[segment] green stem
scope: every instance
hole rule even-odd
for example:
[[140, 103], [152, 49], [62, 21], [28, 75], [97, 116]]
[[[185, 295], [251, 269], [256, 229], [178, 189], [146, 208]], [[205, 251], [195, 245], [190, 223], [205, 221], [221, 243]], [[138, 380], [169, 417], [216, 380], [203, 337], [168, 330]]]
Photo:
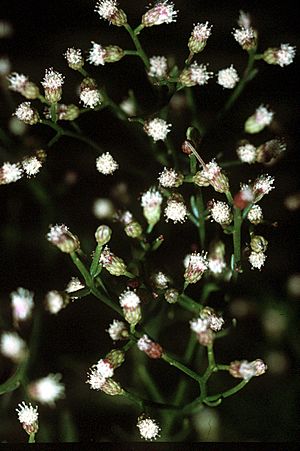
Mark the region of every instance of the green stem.
[[35, 433], [31, 433], [29, 436], [28, 441], [28, 443], [35, 443], [35, 435], [36, 435]]
[[92, 263], [90, 269], [90, 274], [92, 278], [94, 278], [97, 272], [98, 267], [99, 265], [99, 261], [102, 250], [102, 246], [99, 244], [98, 243], [94, 253]]
[[204, 402], [208, 401], [209, 402], [217, 401], [217, 400], [221, 399], [226, 398], [233, 395], [245, 387], [249, 381], [245, 380], [244, 380], [231, 389], [228, 390], [222, 393], [219, 393], [215, 395], [209, 396], [204, 399]]
[[138, 55], [138, 52], [135, 50], [124, 50], [124, 55], [130, 55], [134, 56]]
[[161, 358], [167, 362], [172, 366], [174, 366], [181, 371], [186, 374], [191, 378], [199, 382], [201, 378], [198, 374], [193, 371], [173, 358], [168, 354], [164, 352]]
[[55, 102], [56, 103], [52, 103], [50, 107], [50, 112], [51, 120], [55, 123], [56, 123], [58, 118], [57, 115], [57, 103]]
[[179, 298], [178, 301], [179, 305], [180, 305], [184, 308], [192, 312], [193, 313], [198, 314], [201, 309], [202, 309], [202, 305], [196, 302], [188, 296], [183, 293], [182, 293]]
[[234, 266], [233, 279], [237, 281], [238, 274], [240, 270], [241, 250], [241, 231], [242, 219], [241, 210], [238, 208], [234, 207], [234, 225], [233, 236], [234, 258]]
[[137, 34], [136, 31], [133, 31], [129, 24], [125, 24], [124, 26], [130, 35], [133, 42], [136, 48], [137, 52], [139, 56], [143, 62], [147, 70], [149, 69], [150, 65], [149, 60], [143, 49], [137, 36], [138, 32]]

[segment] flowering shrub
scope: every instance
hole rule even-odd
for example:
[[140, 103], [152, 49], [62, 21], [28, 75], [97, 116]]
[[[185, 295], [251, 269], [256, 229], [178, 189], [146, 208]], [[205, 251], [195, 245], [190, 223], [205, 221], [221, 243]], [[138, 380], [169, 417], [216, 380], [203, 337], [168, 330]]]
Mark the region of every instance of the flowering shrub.
[[[241, 70], [229, 61], [215, 72], [203, 56], [215, 29], [209, 22], [194, 24], [186, 43], [186, 59], [182, 61], [162, 55], [148, 55], [144, 48], [143, 39], [156, 31], [147, 28], [167, 25], [180, 20], [180, 11], [168, 0], [158, 1], [144, 12], [137, 27], [132, 28], [130, 18], [115, 0], [98, 0], [94, 11], [108, 26], [113, 41], [115, 26], [131, 37], [132, 46], [106, 45], [91, 40], [90, 49], [70, 47], [61, 51], [67, 66], [62, 74], [53, 67], [45, 68], [43, 81], [33, 81], [30, 76], [3, 68], [1, 74], [4, 92], [21, 101], [13, 113], [24, 141], [38, 128], [42, 135], [37, 146], [20, 159], [6, 158], [0, 169], [0, 184], [31, 183], [33, 192], [45, 210], [50, 207], [46, 187], [38, 184], [52, 151], [71, 139], [82, 143], [82, 156], [92, 148], [96, 152], [92, 166], [82, 158], [83, 170], [98, 177], [100, 186], [113, 185], [118, 173], [130, 174], [136, 182], [142, 179], [138, 198], [134, 199], [118, 185], [113, 198], [96, 199], [93, 210], [98, 222], [93, 236], [82, 236], [65, 216], [60, 205], [60, 215], [50, 213], [49, 229], [38, 230], [44, 240], [45, 252], [51, 254], [51, 244], [65, 255], [59, 265], [70, 259], [76, 273], [64, 289], [54, 286], [43, 294], [43, 306], [36, 301], [32, 281], [29, 289], [20, 287], [11, 292], [12, 324], [2, 332], [0, 346], [1, 355], [16, 366], [15, 371], [0, 387], [0, 394], [23, 390], [23, 400], [17, 408], [18, 419], [29, 436], [29, 442], [39, 441], [39, 423], [42, 429], [45, 405], [59, 409], [68, 398], [68, 385], [61, 373], [34, 374], [37, 341], [42, 340], [43, 331], [38, 329], [41, 312], [45, 322], [53, 321], [50, 315], [59, 316], [78, 305], [84, 308], [88, 298], [99, 303], [110, 319], [97, 340], [97, 357], [84, 367], [74, 364], [72, 377], [79, 378], [86, 397], [117, 397], [136, 408], [135, 428], [141, 439], [184, 440], [193, 430], [193, 419], [208, 407], [217, 407], [252, 383], [253, 377], [262, 376], [268, 369], [261, 355], [248, 356], [248, 350], [226, 361], [218, 351], [218, 343], [233, 334], [236, 320], [228, 308], [241, 279], [251, 277], [249, 272], [263, 272], [269, 260], [268, 246], [272, 217], [264, 217], [264, 197], [271, 199], [276, 185], [272, 174], [273, 165], [283, 158], [286, 147], [285, 140], [274, 133], [276, 113], [271, 106], [258, 102], [255, 110], [241, 110], [243, 126], [235, 148], [236, 158], [229, 161], [226, 149], [209, 149], [205, 142], [236, 105], [239, 109], [239, 98], [264, 64], [286, 67], [293, 62], [296, 50], [290, 43], [264, 49], [259, 46], [259, 33], [252, 24], [250, 15], [241, 11], [231, 37], [248, 61], [245, 69]], [[144, 105], [134, 84], [125, 99], [117, 101], [100, 79], [103, 66], [129, 63], [133, 57], [139, 59], [144, 72], [140, 74], [151, 85], [153, 101]], [[130, 157], [130, 144], [121, 141], [126, 158], [109, 145], [92, 139], [84, 129], [84, 116], [94, 117], [98, 128], [105, 110], [110, 111], [129, 136], [133, 134], [139, 142], [140, 161], [136, 164]], [[224, 105], [208, 120], [203, 120], [199, 104], [209, 88], [228, 93]], [[71, 70], [75, 72], [78, 88], [69, 104], [65, 92]], [[175, 382], [170, 396], [169, 387], [164, 391], [160, 380], [169, 366], [171, 377], [183, 376]], [[25, 325], [33, 321], [30, 340], [24, 338]], [[96, 317], [87, 329], [99, 329]], [[59, 277], [60, 266], [54, 264], [51, 271]], [[3, 144], [11, 139], [3, 130]], [[116, 426], [115, 439], [119, 440], [122, 435]], [[41, 412], [31, 404], [28, 400], [41, 405]], [[174, 437], [175, 425], [181, 426]], [[74, 181], [70, 171], [69, 186]], [[47, 143], [49, 129], [53, 134]], [[102, 134], [110, 133], [103, 127]], [[239, 170], [236, 184], [236, 166]]]

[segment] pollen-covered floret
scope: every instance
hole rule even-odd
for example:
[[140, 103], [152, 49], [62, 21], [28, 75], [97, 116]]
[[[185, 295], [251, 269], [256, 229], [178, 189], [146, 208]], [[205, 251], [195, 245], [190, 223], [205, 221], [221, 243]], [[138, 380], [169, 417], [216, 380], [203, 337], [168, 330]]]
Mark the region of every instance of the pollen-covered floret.
[[288, 44], [281, 44], [280, 48], [270, 48], [265, 51], [263, 55], [263, 60], [270, 64], [276, 64], [282, 67], [283, 67], [292, 63], [294, 59], [296, 52], [296, 47], [292, 46]]
[[114, 173], [118, 168], [119, 166], [117, 162], [113, 159], [112, 155], [108, 152], [107, 152], [99, 156], [96, 160], [96, 164], [97, 170], [101, 173], [105, 175], [110, 175]]
[[232, 213], [229, 205], [226, 203], [222, 201], [217, 201], [213, 200], [212, 202], [212, 206], [210, 210], [212, 219], [220, 224], [225, 226], [230, 224], [232, 220]]
[[152, 440], [158, 438], [160, 435], [161, 428], [158, 425], [155, 420], [152, 419], [143, 415], [138, 418], [137, 426], [139, 430], [140, 434], [142, 438], [148, 440]]
[[166, 76], [167, 75], [168, 67], [167, 61], [166, 57], [162, 56], [152, 56], [149, 60], [150, 66], [148, 74], [151, 77], [158, 78], [162, 78]]
[[20, 422], [22, 425], [24, 424], [28, 426], [32, 426], [37, 423], [38, 419], [38, 409], [37, 407], [33, 407], [30, 402], [28, 405], [23, 401], [22, 403], [18, 404], [18, 408], [16, 410], [18, 414], [18, 418]]
[[66, 59], [68, 64], [71, 68], [76, 70], [80, 69], [83, 65], [84, 64], [84, 60], [82, 56], [82, 52], [81, 49], [76, 49], [72, 47], [73, 48], [68, 48], [65, 53], [64, 56]]
[[96, 366], [98, 373], [105, 379], [113, 376], [114, 372], [114, 370], [111, 364], [108, 360], [104, 359], [100, 359], [97, 363]]
[[22, 102], [17, 108], [14, 114], [17, 118], [27, 124], [32, 125], [38, 122], [39, 118], [39, 117], [36, 111], [31, 107], [31, 103], [29, 102]]
[[101, 104], [101, 96], [99, 91], [95, 88], [93, 89], [89, 88], [85, 88], [81, 90], [80, 95], [80, 100], [83, 104], [84, 107], [93, 109], [97, 106]]
[[256, 204], [252, 206], [247, 215], [247, 218], [251, 223], [256, 225], [262, 222], [263, 220], [263, 215], [262, 208], [258, 205]]
[[232, 64], [229, 68], [223, 69], [218, 72], [218, 78], [217, 83], [223, 87], [229, 89], [233, 89], [239, 81], [239, 77], [237, 72], [235, 68], [234, 68]]
[[22, 162], [22, 166], [28, 178], [36, 175], [40, 170], [41, 166], [42, 168], [42, 163], [40, 159], [35, 156], [25, 158]]
[[245, 143], [247, 144], [240, 145], [237, 149], [236, 151], [239, 158], [243, 163], [247, 163], [250, 164], [255, 163], [256, 159], [256, 147], [253, 145], [249, 143]]
[[115, 341], [123, 339], [127, 334], [128, 336], [128, 332], [126, 324], [122, 321], [121, 321], [114, 319], [112, 323], [110, 324], [108, 329], [107, 331], [109, 334], [111, 339]]
[[252, 251], [249, 257], [249, 261], [252, 267], [251, 269], [257, 269], [261, 270], [261, 269], [264, 265], [266, 259], [266, 255], [262, 252], [256, 252]]
[[125, 290], [119, 297], [120, 306], [123, 308], [128, 309], [134, 309], [139, 306], [141, 301], [140, 300], [139, 296], [134, 292], [128, 289], [129, 290]]
[[167, 223], [170, 219], [171, 220], [175, 223], [180, 222], [180, 223], [185, 222], [185, 221], [187, 217], [187, 210], [186, 206], [183, 201], [182, 201], [172, 198], [168, 200], [167, 205], [164, 211], [165, 217], [166, 217], [166, 221]]
[[50, 406], [54, 406], [56, 401], [64, 397], [65, 395], [65, 388], [64, 384], [60, 382], [62, 375], [60, 374], [50, 374], [45, 377], [35, 381], [31, 382], [28, 387], [28, 391], [31, 397], [42, 404], [45, 404]]
[[201, 86], [207, 84], [208, 80], [213, 77], [213, 73], [208, 71], [207, 69], [207, 65], [203, 64], [200, 64], [200, 65], [196, 62], [194, 62], [190, 67], [190, 77], [192, 82]]
[[168, 188], [175, 187], [178, 175], [174, 169], [167, 169], [165, 166], [163, 170], [160, 174], [158, 178], [159, 184], [166, 188]]
[[253, 28], [249, 26], [250, 27], [244, 28], [246, 27], [242, 27], [239, 29], [234, 29], [233, 34], [235, 40], [241, 45], [243, 49], [248, 50], [254, 46], [255, 44], [256, 38], [256, 34]]
[[98, 44], [93, 41], [92, 42], [92, 47], [89, 52], [89, 54], [87, 60], [88, 60], [90, 64], [92, 64], [96, 66], [103, 65], [105, 64], [105, 60], [106, 52], [105, 48]]
[[8, 184], [14, 182], [15, 182], [21, 178], [23, 174], [23, 172], [22, 168], [19, 163], [11, 163], [7, 162], [3, 164], [3, 165], [0, 169], [0, 185], [3, 184]]
[[54, 90], [61, 88], [64, 83], [64, 76], [58, 72], [56, 71], [51, 67], [51, 68], [45, 70], [45, 75], [43, 80], [41, 83], [45, 89]]
[[93, 367], [88, 374], [88, 378], [86, 382], [86, 383], [90, 384], [91, 387], [89, 388], [96, 390], [101, 390], [101, 389], [105, 383], [106, 379], [99, 373], [96, 367]]
[[167, 123], [166, 121], [160, 118], [155, 118], [145, 122], [144, 126], [144, 130], [147, 134], [148, 136], [152, 137], [155, 142], [159, 140], [165, 140], [167, 136], [167, 135], [170, 131], [172, 125]]
[[154, 7], [150, 9], [143, 15], [142, 20], [142, 24], [146, 27], [163, 24], [164, 23], [168, 24], [176, 21], [177, 13], [174, 9], [174, 4], [168, 0], [159, 1]]

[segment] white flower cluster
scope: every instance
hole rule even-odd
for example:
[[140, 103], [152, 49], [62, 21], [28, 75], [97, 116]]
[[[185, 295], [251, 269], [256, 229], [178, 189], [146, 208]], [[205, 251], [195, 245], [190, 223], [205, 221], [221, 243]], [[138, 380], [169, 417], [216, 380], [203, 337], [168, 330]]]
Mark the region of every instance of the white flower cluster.
[[118, 163], [117, 163], [109, 152], [106, 152], [99, 156], [96, 160], [96, 167], [99, 172], [105, 175], [110, 175], [114, 173], [119, 167]]

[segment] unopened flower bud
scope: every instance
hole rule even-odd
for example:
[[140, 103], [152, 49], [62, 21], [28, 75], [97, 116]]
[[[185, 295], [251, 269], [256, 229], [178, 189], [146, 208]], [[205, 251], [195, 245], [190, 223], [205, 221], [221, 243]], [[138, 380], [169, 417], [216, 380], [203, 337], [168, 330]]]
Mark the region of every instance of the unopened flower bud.
[[104, 59], [106, 63], [111, 63], [119, 61], [124, 55], [124, 50], [117, 46], [111, 45], [106, 47], [105, 46], [105, 51], [106, 51]]
[[171, 288], [167, 290], [166, 291], [164, 294], [165, 299], [168, 303], [173, 304], [177, 302], [179, 298], [179, 294], [178, 290], [174, 289], [175, 288]]
[[124, 393], [124, 389], [122, 388], [120, 384], [111, 378], [106, 378], [104, 382], [101, 386], [101, 390], [105, 393], [112, 396], [118, 395], [122, 395]]
[[196, 253], [192, 253], [189, 259], [188, 265], [185, 271], [184, 276], [185, 281], [189, 283], [190, 284], [198, 282], [202, 277], [203, 274], [208, 268], [207, 254], [206, 254], [202, 252], [202, 254]]
[[131, 221], [130, 223], [126, 225], [124, 229], [127, 236], [131, 238], [137, 238], [141, 236], [143, 232], [141, 225], [136, 221]]
[[251, 237], [250, 246], [253, 252], [265, 252], [267, 249], [268, 242], [263, 236], [257, 235], [252, 235]]
[[262, 163], [268, 163], [272, 160], [277, 158], [280, 154], [286, 150], [286, 145], [283, 140], [277, 139], [273, 139], [269, 141], [268, 141], [257, 148], [256, 159], [257, 162]]
[[60, 104], [58, 107], [58, 118], [61, 120], [72, 121], [78, 118], [80, 114], [80, 110], [79, 109], [76, 105], [72, 104], [68, 104], [70, 105], [66, 105], [63, 111], [60, 111]]
[[204, 186], [209, 186], [210, 184], [209, 180], [203, 175], [203, 170], [199, 171], [197, 171], [193, 178], [193, 182], [197, 185], [201, 187]]
[[244, 128], [247, 133], [253, 134], [257, 133], [261, 131], [272, 122], [273, 117], [274, 113], [266, 108], [263, 104], [260, 107], [256, 109], [255, 113], [248, 118], [245, 123]]
[[105, 225], [100, 225], [97, 229], [95, 233], [95, 237], [98, 244], [102, 246], [106, 244], [110, 241], [112, 233], [112, 231], [110, 227]]
[[213, 331], [210, 329], [208, 329], [204, 331], [197, 334], [197, 339], [199, 343], [203, 346], [208, 346], [212, 344], [214, 340], [215, 335]]
[[188, 46], [191, 53], [198, 53], [202, 51], [206, 45], [207, 41], [207, 40], [211, 34], [211, 30], [212, 26], [209, 26], [207, 21], [206, 23], [199, 23], [195, 25], [194, 26], [192, 33], [189, 39]]
[[142, 335], [144, 336], [142, 337], [138, 340], [137, 345], [139, 349], [147, 354], [149, 358], [156, 359], [161, 358], [163, 351], [162, 347], [157, 343], [156, 343], [149, 339], [150, 338], [146, 335]]
[[107, 271], [111, 274], [117, 276], [121, 276], [126, 274], [127, 270], [127, 268], [123, 260], [111, 252], [108, 246], [106, 246], [103, 250], [101, 255], [100, 258], [100, 262]]
[[106, 355], [105, 359], [108, 360], [112, 367], [115, 369], [121, 366], [125, 360], [125, 355], [124, 351], [117, 349], [113, 349]]
[[80, 248], [80, 243], [77, 237], [70, 232], [67, 226], [63, 224], [61, 225], [50, 226], [50, 231], [47, 235], [47, 239], [54, 245], [58, 247], [61, 251], [66, 253], [70, 253], [74, 252]]

